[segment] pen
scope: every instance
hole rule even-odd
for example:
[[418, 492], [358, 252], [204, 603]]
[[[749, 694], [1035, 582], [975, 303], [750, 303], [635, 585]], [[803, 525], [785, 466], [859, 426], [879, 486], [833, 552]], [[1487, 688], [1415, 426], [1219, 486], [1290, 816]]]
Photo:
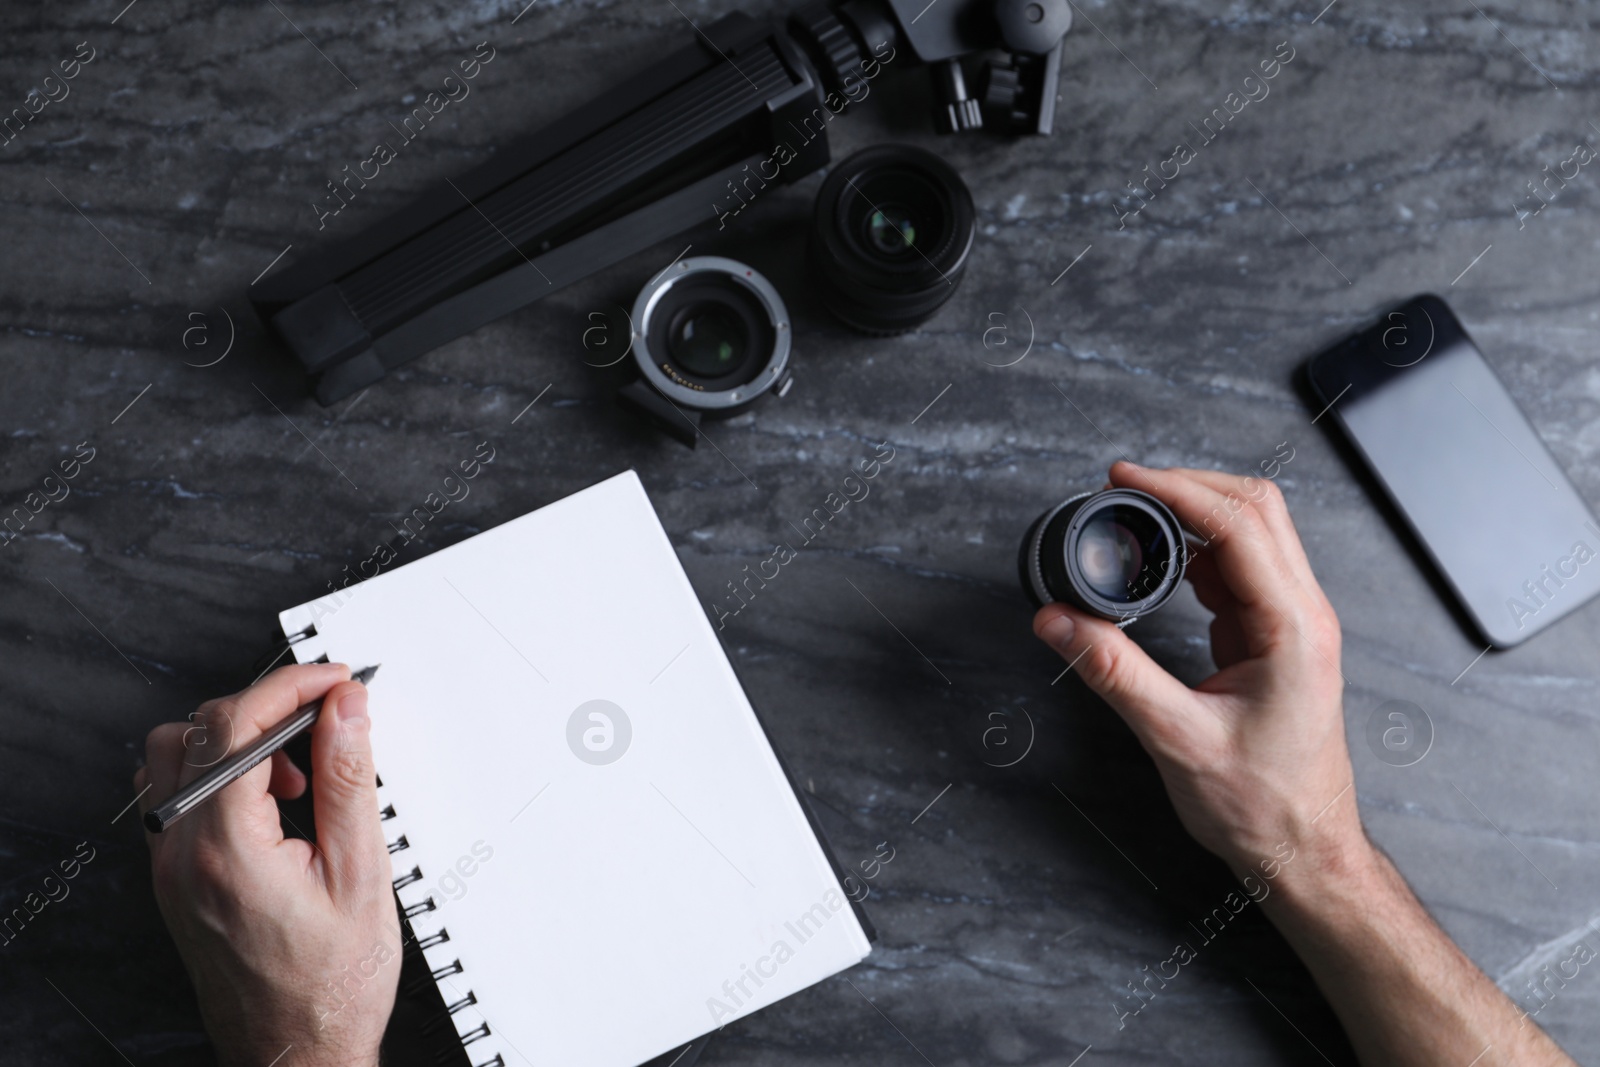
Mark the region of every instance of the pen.
[[[184, 786], [162, 803], [145, 813], [144, 824], [151, 833], [161, 833], [174, 822], [231, 783], [241, 777], [316, 722], [326, 700], [319, 700], [300, 707], [290, 716], [195, 780]], [[352, 680], [367, 684], [382, 664], [364, 668], [352, 674]]]

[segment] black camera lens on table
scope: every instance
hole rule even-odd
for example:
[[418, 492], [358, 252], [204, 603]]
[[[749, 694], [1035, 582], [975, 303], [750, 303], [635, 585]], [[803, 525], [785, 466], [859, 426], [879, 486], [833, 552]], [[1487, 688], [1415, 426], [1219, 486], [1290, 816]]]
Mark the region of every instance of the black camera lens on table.
[[957, 171], [933, 153], [908, 145], [884, 145], [857, 152], [832, 168], [819, 191], [808, 248], [808, 264], [830, 310], [845, 324], [870, 335], [886, 336], [906, 332], [930, 318], [954, 293], [966, 269], [976, 230], [973, 198]]
[[754, 268], [735, 260], [714, 255], [681, 259], [647, 283], [636, 298], [630, 316], [630, 358], [637, 377], [619, 390], [618, 400], [668, 434], [692, 446], [698, 438], [701, 417], [727, 417], [743, 412], [766, 393], [785, 394], [793, 381], [787, 369], [792, 343], [792, 330], [786, 305], [772, 284]]
[[1146, 614], [1163, 604], [1179, 586], [1187, 559], [1181, 526], [1168, 507], [1150, 494], [1130, 489], [1114, 489], [1075, 495], [1039, 517], [1025, 533], [1019, 554], [1019, 576], [1024, 590], [1036, 606], [1061, 601], [1104, 619], [1118, 621]]
[[[924, 322], [951, 298], [965, 271], [975, 236], [975, 211], [970, 193], [955, 169], [931, 153], [911, 146], [885, 145], [858, 152], [833, 169], [819, 191], [808, 251], [809, 276], [831, 311], [854, 329], [879, 337], [902, 333]], [[767, 392], [784, 395], [793, 382], [788, 368], [793, 332], [785, 302], [771, 283], [754, 268], [732, 258], [701, 256], [678, 261], [647, 283], [635, 300], [627, 324], [630, 380], [619, 389], [617, 400], [667, 434], [692, 446], [698, 441], [700, 419], [726, 417], [743, 412]]]

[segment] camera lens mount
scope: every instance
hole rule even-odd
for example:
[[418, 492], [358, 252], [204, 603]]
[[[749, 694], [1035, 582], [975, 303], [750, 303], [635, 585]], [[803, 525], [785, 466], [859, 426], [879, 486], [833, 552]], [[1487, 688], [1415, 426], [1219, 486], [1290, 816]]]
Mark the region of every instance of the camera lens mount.
[[1168, 507], [1155, 497], [1135, 489], [1114, 489], [1075, 495], [1039, 517], [1026, 531], [1019, 553], [1019, 576], [1024, 590], [1037, 607], [1060, 600], [1101, 618], [1118, 621], [1146, 614], [1167, 601], [1182, 579], [1187, 555], [1180, 524]]
[[639, 294], [632, 309], [632, 357], [641, 376], [651, 388], [677, 405], [707, 414], [732, 415], [784, 381], [793, 340], [788, 312], [782, 298], [766, 278], [746, 264], [725, 257], [703, 256], [680, 260], [650, 281]]
[[913, 146], [887, 145], [859, 151], [833, 168], [819, 191], [809, 244], [809, 260], [830, 310], [847, 325], [870, 335], [886, 336], [905, 332], [924, 322], [951, 298], [965, 271], [975, 234], [975, 212], [970, 192], [956, 171], [936, 155]]

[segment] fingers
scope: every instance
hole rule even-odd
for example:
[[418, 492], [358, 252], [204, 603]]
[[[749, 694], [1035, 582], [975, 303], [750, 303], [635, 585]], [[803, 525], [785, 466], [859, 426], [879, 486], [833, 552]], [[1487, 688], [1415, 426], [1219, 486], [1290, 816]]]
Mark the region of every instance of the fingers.
[[1248, 657], [1249, 647], [1239, 621], [1240, 606], [1218, 574], [1214, 554], [1207, 550], [1191, 551], [1185, 570], [1185, 579], [1191, 583], [1201, 604], [1214, 614], [1210, 627], [1212, 659], [1219, 669], [1224, 669]]
[[1250, 476], [1242, 477], [1216, 471], [1183, 469], [1183, 473], [1227, 496], [1229, 492], [1251, 503], [1263, 520], [1296, 577], [1310, 591], [1321, 592], [1281, 491], [1272, 480]]
[[[1315, 580], [1276, 487], [1264, 480], [1257, 481], [1253, 501], [1240, 492], [1246, 480], [1225, 481], [1229, 476], [1181, 469], [1149, 470], [1130, 464], [1115, 464], [1111, 470], [1112, 480], [1126, 487], [1147, 487], [1172, 508], [1177, 517], [1209, 542], [1202, 551], [1211, 553], [1219, 579], [1239, 606], [1233, 614], [1248, 657], [1256, 657], [1291, 648], [1316, 654], [1299, 659], [1301, 665], [1321, 673], [1325, 667], [1338, 674], [1340, 636], [1337, 615]], [[1206, 483], [1220, 478], [1236, 488], [1225, 493]]]
[[[342, 664], [312, 664], [281, 667], [238, 694], [205, 703], [194, 715], [192, 725], [170, 724], [180, 738], [176, 782], [159, 800], [206, 773], [264, 732], [292, 715], [300, 706], [314, 702], [340, 681], [349, 678], [349, 668]], [[248, 851], [283, 840], [280, 818], [271, 788], [279, 760], [265, 760], [187, 815], [174, 829], [213, 838], [218, 845], [230, 842]], [[295, 785], [295, 775], [283, 771], [285, 789]]]
[[1153, 744], [1166, 749], [1188, 729], [1185, 712], [1194, 705], [1192, 692], [1153, 660], [1114, 623], [1089, 616], [1058, 603], [1043, 606], [1034, 618], [1034, 632], [1069, 664], [1098, 695], [1123, 717], [1148, 748]]
[[1286, 637], [1285, 629], [1300, 625], [1297, 616], [1306, 614], [1298, 594], [1300, 585], [1260, 512], [1243, 497], [1232, 498], [1191, 476], [1192, 471], [1143, 469], [1130, 463], [1117, 463], [1111, 467], [1111, 477], [1119, 486], [1144, 489], [1161, 499], [1191, 532], [1207, 541], [1206, 549], [1214, 554], [1217, 573], [1230, 593], [1245, 610], [1240, 613], [1240, 623], [1256, 654]]
[[137, 789], [149, 788], [140, 799], [141, 813], [166, 800], [177, 791], [185, 754], [183, 738], [189, 728], [187, 723], [165, 723], [156, 727], [147, 735], [145, 749], [145, 766], [136, 773], [135, 780]]
[[[335, 685], [349, 677], [349, 668], [343, 664], [310, 664], [281, 667], [241, 692], [217, 702], [209, 717], [211, 731], [232, 736], [229, 751], [235, 751], [293, 714], [299, 708], [323, 698]], [[265, 761], [216, 794], [193, 818], [211, 818], [224, 836], [245, 835], [245, 839], [258, 843], [275, 843], [282, 840], [282, 827], [276, 803], [269, 790], [277, 760]], [[184, 780], [203, 774], [205, 767], [185, 767]]]
[[135, 803], [141, 817], [153, 804], [148, 794], [148, 779], [146, 767], [141, 765], [135, 771], [133, 777], [133, 787], [135, 791]]
[[272, 770], [268, 790], [275, 798], [293, 800], [303, 795], [307, 787], [307, 776], [297, 767], [284, 750], [280, 749], [272, 756]]
[[388, 891], [390, 864], [379, 820], [374, 763], [371, 748], [367, 689], [354, 681], [339, 684], [330, 691], [324, 710], [312, 731], [312, 783], [317, 841], [325, 864], [324, 875], [333, 898], [360, 899], [378, 885]]
[[[304, 664], [279, 668], [239, 693], [205, 702], [190, 718], [192, 724], [184, 735], [185, 754], [179, 784], [185, 784], [199, 777], [245, 745], [292, 714], [296, 709], [321, 697], [334, 685], [350, 676], [349, 668], [343, 664]], [[267, 778], [262, 777], [260, 789], [265, 790]]]
[[1193, 587], [1198, 599], [1203, 606], [1215, 614], [1238, 611], [1238, 603], [1218, 572], [1215, 554], [1203, 548], [1195, 548], [1190, 546], [1185, 563], [1184, 577]]

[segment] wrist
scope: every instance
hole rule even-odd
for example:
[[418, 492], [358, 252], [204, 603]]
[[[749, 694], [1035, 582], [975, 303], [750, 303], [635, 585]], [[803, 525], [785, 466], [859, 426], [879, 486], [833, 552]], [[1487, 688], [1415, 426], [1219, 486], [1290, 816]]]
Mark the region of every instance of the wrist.
[[259, 1032], [244, 1034], [210, 1026], [219, 1067], [305, 1067], [380, 1067], [381, 1033], [339, 1034], [286, 1025], [274, 1027], [271, 1035]]
[[1353, 926], [1362, 924], [1388, 892], [1387, 863], [1358, 824], [1343, 832], [1317, 835], [1304, 839], [1292, 864], [1286, 865], [1271, 900], [1262, 903], [1273, 922], [1291, 936], [1297, 931], [1334, 940]]
[[217, 1045], [218, 1063], [226, 1067], [286, 1067], [291, 1063], [296, 1067], [380, 1067], [380, 1054], [377, 1048], [360, 1052], [351, 1052], [310, 1044], [282, 1042], [275, 1048], [264, 1046], [257, 1049], [238, 1049], [226, 1050]]

